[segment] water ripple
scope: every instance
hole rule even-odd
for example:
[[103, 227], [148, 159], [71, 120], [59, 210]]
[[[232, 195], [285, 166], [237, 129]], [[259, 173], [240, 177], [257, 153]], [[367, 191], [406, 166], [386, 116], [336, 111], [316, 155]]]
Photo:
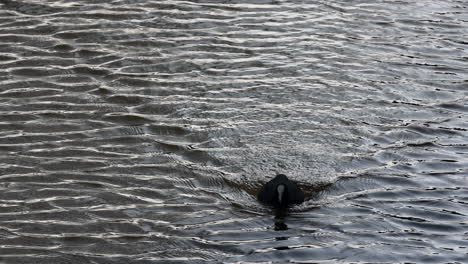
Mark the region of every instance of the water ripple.
[[[468, 34], [466, 4], [457, 0], [405, 2], [381, 1], [228, 1], [56, 1], [0, 0], [0, 263], [168, 263], [465, 263], [467, 251], [467, 108], [468, 54], [464, 37]], [[257, 189], [276, 173], [282, 172], [299, 182], [308, 200], [282, 217], [256, 202]]]

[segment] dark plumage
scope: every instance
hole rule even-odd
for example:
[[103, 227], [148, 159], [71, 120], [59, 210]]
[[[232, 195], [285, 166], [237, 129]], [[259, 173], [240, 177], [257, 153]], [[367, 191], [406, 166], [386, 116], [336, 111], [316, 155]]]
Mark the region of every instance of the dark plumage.
[[304, 202], [304, 194], [297, 184], [290, 180], [283, 174], [279, 174], [274, 178], [265, 184], [262, 188], [258, 194], [258, 200], [263, 203], [269, 205], [273, 206], [275, 208], [286, 208], [293, 204], [299, 204]]

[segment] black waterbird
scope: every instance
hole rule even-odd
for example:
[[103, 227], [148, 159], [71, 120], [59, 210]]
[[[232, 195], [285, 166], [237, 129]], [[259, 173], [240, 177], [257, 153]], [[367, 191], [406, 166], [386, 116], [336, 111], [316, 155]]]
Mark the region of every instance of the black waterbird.
[[296, 183], [290, 180], [283, 174], [279, 174], [274, 178], [265, 184], [262, 188], [258, 194], [258, 200], [263, 203], [274, 207], [275, 208], [282, 209], [294, 204], [299, 204], [304, 202], [304, 194], [303, 192]]

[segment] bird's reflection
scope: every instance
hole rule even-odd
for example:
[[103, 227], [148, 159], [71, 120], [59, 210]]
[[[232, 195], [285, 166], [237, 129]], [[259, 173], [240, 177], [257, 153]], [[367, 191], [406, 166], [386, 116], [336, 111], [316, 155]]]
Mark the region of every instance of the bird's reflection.
[[285, 221], [287, 214], [287, 209], [286, 209], [280, 208], [282, 209], [275, 209], [274, 212], [275, 217], [274, 218], [274, 230], [277, 231], [283, 231], [288, 229], [288, 227]]

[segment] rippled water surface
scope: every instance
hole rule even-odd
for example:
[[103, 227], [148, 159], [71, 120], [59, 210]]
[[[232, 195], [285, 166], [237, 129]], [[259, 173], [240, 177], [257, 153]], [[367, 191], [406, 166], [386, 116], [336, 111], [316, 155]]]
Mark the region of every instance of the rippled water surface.
[[[82, 0], [78, 1], [0, 0], [0, 263], [400, 263], [468, 263], [468, 3], [464, 0], [378, 1], [362, 0], [295, 1], [139, 0]], [[255, 201], [258, 188], [277, 173], [285, 173], [306, 191], [307, 202], [290, 210], [288, 215], [275, 217], [273, 211]]]

